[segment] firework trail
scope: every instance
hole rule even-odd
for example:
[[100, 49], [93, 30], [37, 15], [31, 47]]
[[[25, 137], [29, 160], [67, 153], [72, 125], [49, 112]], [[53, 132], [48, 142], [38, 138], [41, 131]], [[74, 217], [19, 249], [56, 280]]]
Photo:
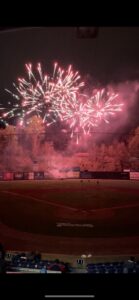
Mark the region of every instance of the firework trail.
[[14, 103], [10, 101], [8, 103], [8, 107], [2, 115], [1, 119], [6, 119], [7, 120], [11, 118], [18, 117], [20, 121], [20, 125], [24, 125], [23, 124], [26, 119], [28, 124], [30, 118], [34, 114], [41, 117], [44, 123], [45, 122], [49, 125], [56, 121], [57, 117], [57, 111], [53, 109], [53, 115], [49, 113], [49, 108], [56, 103], [67, 100], [68, 98], [73, 96], [84, 84], [83, 82], [79, 82], [80, 76], [77, 71], [74, 73], [71, 65], [65, 70], [59, 67], [56, 62], [54, 65], [53, 73], [51, 77], [43, 74], [41, 65], [42, 64], [38, 63], [37, 68], [37, 75], [34, 74], [32, 68], [32, 64], [25, 64], [26, 68], [28, 77], [27, 79], [22, 78], [18, 78], [18, 84], [13, 83], [16, 93], [6, 89], [7, 92], [11, 94], [16, 101]]

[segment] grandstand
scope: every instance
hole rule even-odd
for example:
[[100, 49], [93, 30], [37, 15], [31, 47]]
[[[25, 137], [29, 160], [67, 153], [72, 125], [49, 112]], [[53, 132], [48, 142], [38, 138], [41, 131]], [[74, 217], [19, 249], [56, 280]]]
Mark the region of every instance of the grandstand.
[[29, 273], [31, 274], [38, 273], [36, 274], [45, 273], [49, 274], [54, 273], [60, 274], [65, 273], [80, 273], [103, 274], [139, 274], [139, 259], [138, 261], [139, 256], [136, 257], [132, 256], [131, 257], [127, 256], [111, 257], [113, 256], [99, 257], [93, 257], [90, 261], [92, 260], [93, 262], [88, 263], [86, 259], [87, 255], [82, 255], [83, 259], [76, 259], [76, 265], [75, 262], [75, 257], [70, 258], [71, 262], [61, 261], [58, 259], [47, 258], [50, 256], [46, 254], [42, 255], [40, 254], [36, 254], [33, 252], [25, 252], [27, 253], [19, 252], [6, 252], [5, 258], [6, 266], [5, 271], [7, 274], [22, 273]]

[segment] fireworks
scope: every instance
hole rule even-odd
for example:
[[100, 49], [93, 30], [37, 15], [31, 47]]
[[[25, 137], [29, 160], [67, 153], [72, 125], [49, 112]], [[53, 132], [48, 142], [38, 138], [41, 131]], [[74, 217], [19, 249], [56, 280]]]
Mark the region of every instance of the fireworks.
[[26, 68], [28, 77], [27, 79], [22, 78], [18, 78], [18, 84], [13, 83], [16, 93], [11, 92], [10, 90], [6, 89], [6, 91], [12, 95], [15, 100], [14, 104], [13, 102], [8, 102], [8, 107], [0, 119], [8, 119], [18, 117], [20, 121], [21, 126], [26, 119], [28, 123], [29, 118], [33, 115], [39, 116], [49, 125], [54, 122], [56, 122], [57, 114], [56, 109], [50, 116], [49, 109], [53, 103], [60, 101], [65, 101], [70, 97], [74, 95], [84, 84], [83, 82], [79, 82], [80, 76], [78, 72], [74, 73], [71, 64], [66, 71], [59, 67], [56, 62], [54, 65], [53, 73], [51, 77], [43, 73], [42, 68], [40, 63], [38, 63], [37, 68], [37, 76], [33, 72], [31, 64], [25, 64]]
[[98, 126], [99, 125], [101, 121], [103, 121], [108, 124], [110, 116], [116, 115], [114, 114], [117, 112], [123, 111], [122, 110], [123, 103], [113, 103], [113, 102], [117, 97], [118, 99], [118, 94], [108, 92], [104, 89], [101, 90], [96, 92], [96, 94], [94, 95], [87, 101], [86, 108], [88, 116], [88, 120], [92, 120], [92, 124], [94, 124], [94, 126]]
[[80, 80], [80, 76], [78, 72], [73, 72], [71, 64], [65, 71], [55, 63], [54, 66], [53, 71], [51, 76], [44, 74], [40, 63], [38, 63], [36, 73], [33, 72], [32, 64], [26, 64], [27, 75], [27, 79], [22, 78], [18, 78], [18, 84], [13, 83], [16, 92], [14, 93], [7, 89], [5, 90], [11, 94], [14, 99], [14, 102], [9, 101], [7, 105], [6, 111], [3, 112], [4, 108], [0, 106], [0, 112], [2, 112], [2, 116], [0, 119], [6, 120], [17, 117], [21, 126], [26, 123], [28, 123], [30, 118], [34, 115], [41, 117], [44, 123], [49, 126], [58, 120], [64, 123], [68, 124], [71, 133], [71, 137], [76, 134], [78, 142], [79, 133], [90, 134], [92, 128], [97, 127], [104, 121], [107, 125], [110, 121], [110, 117], [122, 110], [122, 103], [118, 104], [118, 94], [108, 92], [104, 89], [99, 90], [90, 97], [87, 95], [81, 94], [81, 89], [85, 84]]
[[103, 90], [97, 91], [90, 99], [85, 94], [83, 98], [78, 92], [67, 99], [59, 102], [52, 105], [51, 112], [56, 110], [59, 117], [61, 121], [65, 121], [68, 124], [71, 131], [71, 137], [73, 137], [74, 133], [77, 135], [77, 142], [78, 140], [78, 134], [81, 133], [86, 134], [90, 134], [92, 128], [97, 127], [101, 124], [102, 120], [103, 121], [108, 124], [110, 116], [114, 115], [117, 112], [121, 111], [123, 104], [121, 103], [112, 103], [117, 97], [118, 99], [118, 94], [110, 93], [105, 91], [105, 89], [101, 89]]

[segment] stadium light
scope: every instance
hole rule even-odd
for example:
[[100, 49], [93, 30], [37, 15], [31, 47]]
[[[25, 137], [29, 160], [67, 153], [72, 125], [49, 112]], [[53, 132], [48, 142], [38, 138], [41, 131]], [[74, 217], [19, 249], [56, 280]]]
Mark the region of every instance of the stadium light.
[[83, 254], [82, 253], [81, 258], [85, 258], [83, 259], [87, 258], [91, 258], [92, 256], [92, 254]]

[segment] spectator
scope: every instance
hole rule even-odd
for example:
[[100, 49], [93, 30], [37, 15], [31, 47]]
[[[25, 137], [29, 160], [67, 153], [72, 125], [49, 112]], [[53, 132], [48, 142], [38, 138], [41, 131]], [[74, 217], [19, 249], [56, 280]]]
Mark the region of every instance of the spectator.
[[136, 260], [134, 256], [130, 256], [130, 259], [128, 261], [129, 263], [134, 264], [136, 263]]
[[31, 261], [34, 261], [35, 256], [35, 252], [32, 251], [31, 253], [27, 254], [27, 259]]
[[39, 262], [41, 259], [41, 254], [37, 252], [38, 253], [36, 253], [34, 258], [35, 262]]
[[133, 271], [136, 265], [136, 261], [134, 256], [130, 256], [130, 257], [126, 263], [125, 262], [124, 269], [124, 273], [128, 273], [129, 271], [129, 273]]
[[60, 263], [59, 259], [55, 259], [55, 261], [54, 262], [58, 264]]

